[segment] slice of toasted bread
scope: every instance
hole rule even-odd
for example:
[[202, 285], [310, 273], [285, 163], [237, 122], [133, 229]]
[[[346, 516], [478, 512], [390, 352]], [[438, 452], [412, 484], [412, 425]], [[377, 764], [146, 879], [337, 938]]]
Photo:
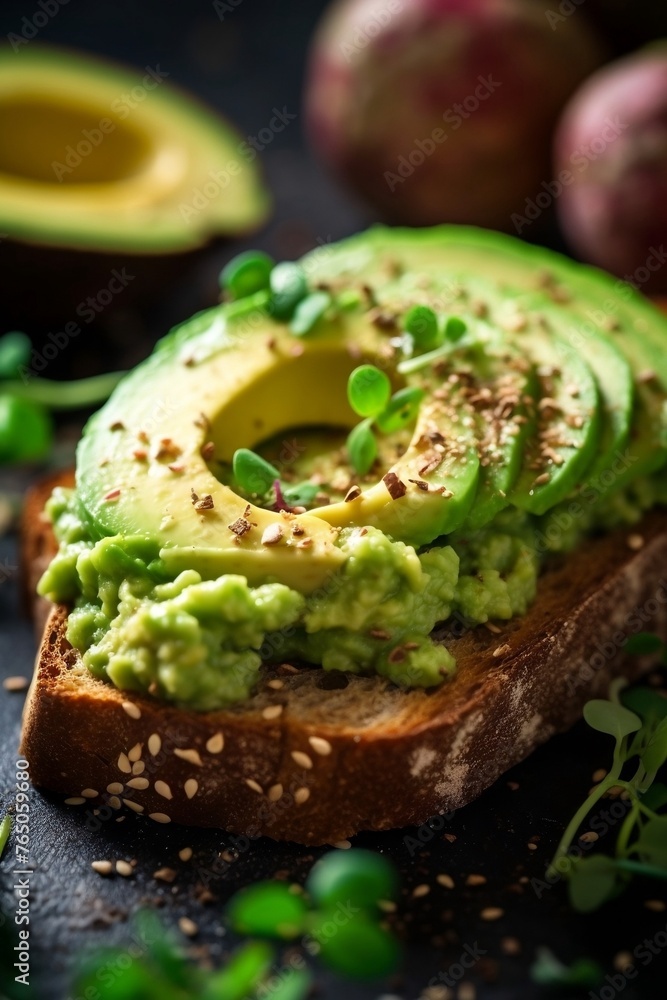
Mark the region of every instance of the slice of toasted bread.
[[[418, 823], [466, 804], [543, 741], [576, 721], [587, 698], [604, 692], [614, 675], [638, 676], [645, 664], [623, 658], [624, 638], [641, 629], [667, 630], [667, 584], [662, 577], [667, 561], [667, 514], [656, 510], [631, 533], [644, 539], [641, 547], [623, 531], [588, 541], [575, 553], [546, 567], [541, 577], [538, 596], [528, 614], [505, 625], [500, 633], [481, 627], [447, 639], [459, 662], [455, 677], [434, 691], [402, 690], [380, 678], [328, 674], [320, 669], [265, 668], [253, 699], [230, 710], [202, 714], [117, 689], [92, 677], [66, 639], [67, 607], [55, 606], [48, 619], [26, 708], [21, 752], [29, 761], [33, 782], [99, 808], [130, 808], [157, 821], [219, 827], [252, 838], [261, 834], [308, 844], [334, 843], [362, 830], [378, 830]], [[39, 512], [52, 481], [29, 497], [24, 524], [24, 551], [29, 579], [55, 544]]]

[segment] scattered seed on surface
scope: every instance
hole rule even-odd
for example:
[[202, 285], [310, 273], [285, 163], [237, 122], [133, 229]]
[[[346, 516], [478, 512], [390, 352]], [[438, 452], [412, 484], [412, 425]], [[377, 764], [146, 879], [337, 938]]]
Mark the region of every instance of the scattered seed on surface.
[[499, 907], [487, 907], [480, 912], [481, 919], [485, 921], [494, 921], [501, 918], [504, 914], [504, 910]]
[[279, 690], [284, 687], [284, 683], [282, 680], [275, 678], [277, 679], [272, 679], [267, 682], [268, 687], [274, 690]]
[[86, 800], [82, 797], [71, 797], [65, 799], [65, 804], [73, 806], [83, 805]]
[[184, 784], [184, 788], [186, 795], [188, 799], [192, 799], [197, 793], [199, 785], [196, 779], [190, 777]]
[[85, 798], [96, 798], [99, 793], [94, 789], [90, 788], [86, 788], [82, 790], [81, 795]]
[[298, 766], [305, 769], [310, 769], [314, 766], [312, 760], [306, 753], [296, 750], [291, 752], [291, 757]]
[[600, 782], [606, 777], [607, 773], [606, 769], [600, 768], [594, 772], [592, 776], [592, 780], [596, 783]]
[[116, 860], [115, 868], [117, 873], [123, 877], [128, 877], [132, 876], [134, 870], [131, 864], [123, 859]]
[[162, 742], [161, 737], [156, 733], [152, 733], [148, 740], [148, 750], [152, 756], [157, 756], [161, 750]]
[[127, 755], [130, 762], [135, 763], [141, 759], [142, 749], [142, 744], [137, 742], [130, 750]]
[[537, 850], [537, 844], [533, 842], [528, 842], [527, 846], [529, 850], [533, 851]]
[[106, 791], [111, 794], [118, 795], [123, 792], [123, 784], [119, 782], [113, 782], [107, 785]]
[[283, 710], [283, 705], [278, 704], [276, 705], [271, 705], [264, 708], [262, 712], [262, 717], [267, 720], [272, 720], [278, 718], [282, 714]]
[[436, 881], [441, 885], [449, 889], [454, 889], [455, 885], [454, 881], [450, 875], [444, 873], [436, 875]]
[[248, 787], [259, 794], [263, 794], [263, 790], [260, 784], [255, 780], [250, 778], [246, 778], [245, 782]]
[[472, 982], [466, 981], [462, 981], [458, 988], [457, 1000], [476, 1000], [477, 993], [476, 992], [476, 988]]
[[592, 843], [596, 842], [599, 838], [598, 834], [592, 831], [587, 831], [580, 835], [579, 840], [585, 843]]
[[282, 797], [283, 793], [283, 787], [281, 783], [276, 783], [269, 788], [267, 795], [268, 800], [271, 802], [276, 802]]
[[492, 654], [494, 658], [498, 658], [506, 655], [512, 650], [509, 644], [505, 643], [505, 644], [499, 646], [494, 650]]
[[509, 956], [514, 956], [521, 953], [521, 943], [516, 937], [506, 937], [501, 940], [501, 948], [504, 953]]
[[218, 754], [224, 749], [224, 738], [222, 733], [218, 732], [207, 741], [206, 746], [207, 751], [212, 754]]
[[663, 912], [667, 907], [667, 905], [664, 901], [655, 899], [647, 900], [644, 903], [645, 908], [653, 912]]
[[627, 951], [621, 951], [614, 956], [613, 965], [617, 971], [622, 972], [629, 967], [634, 965], [634, 958], [631, 952]]
[[29, 687], [29, 682], [27, 678], [19, 676], [12, 676], [4, 679], [3, 684], [4, 689], [10, 692], [20, 692], [25, 690]]
[[412, 898], [421, 898], [429, 894], [431, 890], [431, 888], [428, 884], [424, 883], [415, 887], [412, 892]]
[[176, 748], [173, 753], [180, 758], [196, 766], [202, 767], [203, 765], [199, 752], [195, 749], [184, 749]]
[[196, 936], [199, 930], [198, 926], [194, 921], [187, 917], [181, 917], [178, 922], [178, 926], [183, 934], [189, 937]]
[[303, 804], [309, 799], [310, 795], [310, 789], [304, 786], [297, 789], [294, 794], [294, 801], [298, 804]]
[[105, 860], [101, 861], [93, 861], [91, 864], [91, 868], [99, 874], [103, 876], [107, 876], [111, 874], [113, 870], [113, 866], [111, 862], [112, 861]]
[[334, 842], [332, 846], [335, 848], [342, 850], [346, 850], [350, 849], [352, 845], [350, 841], [346, 839], [340, 841]]
[[149, 814], [149, 818], [157, 822], [162, 824], [166, 824], [171, 822], [171, 818], [167, 815], [160, 812], [156, 812]]
[[486, 877], [480, 874], [469, 874], [464, 883], [469, 886], [478, 886], [485, 885], [487, 881]]
[[156, 793], [169, 800], [173, 798], [173, 796], [170, 787], [167, 783], [162, 780], [157, 780], [154, 785]]
[[150, 782], [147, 778], [141, 777], [134, 777], [126, 783], [128, 787], [139, 790], [144, 790], [149, 787]]
[[186, 862], [190, 860], [193, 855], [193, 851], [191, 847], [187, 847], [179, 850], [179, 857], [181, 861]]
[[153, 877], [154, 879], [168, 883], [173, 883], [177, 876], [177, 873], [175, 869], [168, 867], [162, 867], [153, 873]]
[[127, 807], [136, 813], [144, 813], [144, 806], [130, 799], [124, 798], [123, 797], [122, 801]]
[[121, 809], [121, 801], [119, 797], [113, 794], [108, 801], [109, 806], [115, 810]]
[[127, 701], [122, 702], [122, 707], [125, 712], [129, 716], [133, 719], [137, 720], [141, 718], [141, 709], [134, 703]]
[[139, 760], [132, 764], [132, 775], [138, 775], [142, 774], [145, 769], [145, 761]]
[[634, 551], [639, 551], [644, 547], [645, 541], [642, 535], [638, 534], [632, 534], [627, 537], [626, 541], [628, 548]]
[[321, 756], [327, 756], [331, 754], [332, 750], [332, 746], [329, 741], [321, 737], [315, 736], [311, 736], [308, 741], [314, 752]]
[[124, 773], [132, 773], [132, 767], [129, 760], [127, 755], [124, 753], [120, 753], [117, 763], [117, 766], [120, 771]]

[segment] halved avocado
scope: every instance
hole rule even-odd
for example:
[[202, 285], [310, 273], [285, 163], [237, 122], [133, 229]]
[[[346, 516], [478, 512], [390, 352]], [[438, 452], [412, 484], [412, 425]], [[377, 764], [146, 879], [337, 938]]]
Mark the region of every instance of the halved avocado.
[[173, 86], [159, 64], [138, 69], [121, 67], [89, 56], [33, 43], [18, 55], [6, 50], [0, 56], [0, 260], [10, 301], [5, 304], [4, 323], [20, 323], [41, 310], [51, 323], [60, 315], [76, 321], [78, 306], [110, 283], [114, 268], [132, 275], [118, 300], [126, 309], [128, 301], [154, 289], [168, 271], [215, 238], [253, 231], [265, 218], [270, 203], [254, 162], [244, 152], [243, 140], [225, 120]]

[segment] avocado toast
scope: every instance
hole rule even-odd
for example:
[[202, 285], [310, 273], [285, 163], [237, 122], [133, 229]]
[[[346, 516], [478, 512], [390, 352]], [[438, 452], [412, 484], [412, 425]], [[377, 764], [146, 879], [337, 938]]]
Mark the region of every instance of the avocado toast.
[[[447, 227], [416, 231], [377, 228], [288, 265], [246, 256], [227, 273], [231, 300], [172, 331], [87, 425], [77, 456], [76, 490], [56, 488], [46, 509], [61, 546], [40, 581], [39, 593], [58, 604], [49, 617], [26, 716], [23, 747], [36, 783], [68, 794], [75, 803], [101, 800], [151, 817], [313, 843], [334, 842], [360, 830], [405, 825], [463, 805], [544, 739], [577, 719], [582, 703], [622, 669], [622, 638], [645, 627], [635, 607], [660, 608], [660, 573], [667, 549], [661, 504], [665, 496], [666, 320], [629, 287], [554, 254], [484, 231]], [[55, 545], [30, 508], [25, 546], [28, 563]]]

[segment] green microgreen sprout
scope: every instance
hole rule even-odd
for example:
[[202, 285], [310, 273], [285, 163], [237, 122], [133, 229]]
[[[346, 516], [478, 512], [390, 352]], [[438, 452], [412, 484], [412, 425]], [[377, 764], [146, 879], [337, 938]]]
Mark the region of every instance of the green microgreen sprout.
[[8, 463], [43, 460], [48, 454], [53, 444], [53, 425], [49, 411], [84, 408], [105, 401], [124, 373], [111, 373], [68, 382], [55, 381], [33, 376], [28, 367], [32, 348], [29, 338], [19, 331], [11, 331], [0, 338], [0, 463]]
[[280, 479], [280, 473], [274, 466], [252, 450], [244, 448], [240, 448], [235, 451], [232, 465], [234, 477], [237, 485], [246, 493], [260, 495], [268, 493], [275, 481]]
[[346, 446], [350, 463], [359, 475], [365, 475], [371, 468], [377, 457], [379, 449], [373, 427], [384, 434], [392, 433], [409, 425], [416, 417], [420, 403], [426, 393], [418, 387], [406, 387], [391, 395], [391, 383], [385, 372], [370, 364], [364, 364], [353, 370], [349, 377], [347, 391], [349, 404], [354, 411], [365, 419], [354, 427], [348, 435]]
[[237, 255], [228, 262], [222, 270], [219, 277], [219, 283], [222, 290], [231, 298], [235, 300], [242, 299], [268, 289], [270, 285], [270, 277], [275, 264], [272, 258], [264, 252], [257, 250], [249, 250]]
[[580, 988], [595, 989], [603, 980], [604, 972], [598, 963], [586, 957], [581, 957], [568, 966], [558, 959], [548, 947], [539, 947], [536, 953], [536, 959], [530, 968], [530, 974], [533, 981], [544, 986], [560, 988]]
[[269, 304], [269, 311], [277, 320], [289, 320], [300, 302], [308, 293], [306, 277], [300, 265], [293, 262], [281, 262], [275, 266], [271, 272], [270, 281], [271, 298]]
[[417, 305], [410, 308], [404, 317], [402, 325], [404, 331], [411, 337], [412, 347], [420, 353], [431, 350], [440, 345], [442, 341], [442, 335], [436, 313], [429, 306]]
[[275, 510], [291, 510], [295, 508], [311, 506], [319, 490], [317, 485], [309, 481], [293, 484], [288, 484], [281, 480], [279, 470], [260, 455], [249, 449], [242, 448], [235, 451], [232, 462], [232, 470], [236, 486], [245, 494], [265, 498], [273, 492], [274, 506]]
[[[667, 787], [656, 779], [667, 761], [667, 701], [656, 691], [646, 687], [623, 688], [623, 681], [616, 681], [611, 686], [608, 700], [594, 699], [584, 706], [584, 718], [590, 727], [614, 739], [614, 753], [609, 771], [579, 808], [565, 830], [548, 870], [548, 876], [561, 872], [567, 877], [570, 900], [574, 908], [581, 912], [591, 912], [623, 890], [634, 874], [667, 880]], [[569, 852], [580, 829], [595, 806], [611, 789], [622, 789], [628, 805], [628, 811], [619, 828], [613, 853], [574, 857]], [[658, 637], [648, 633], [640, 633], [627, 642], [627, 650], [642, 656], [659, 652], [663, 666], [667, 661], [667, 648]]]
[[325, 291], [317, 291], [306, 295], [296, 306], [289, 326], [291, 333], [297, 336], [304, 336], [310, 333], [332, 304], [331, 296]]
[[9, 814], [5, 815], [0, 823], [0, 859], [1, 859], [5, 849], [11, 831], [12, 823], [11, 816]]
[[333, 970], [353, 979], [375, 979], [395, 971], [400, 952], [398, 943], [392, 934], [380, 925], [382, 903], [393, 899], [399, 889], [394, 867], [383, 856], [367, 850], [354, 850], [328, 852], [313, 868], [306, 882], [304, 895], [284, 883], [261, 882], [241, 891], [229, 902], [227, 913], [232, 927], [236, 932], [287, 941], [309, 934], [319, 944], [319, 958]]
[[439, 360], [453, 353], [460, 341], [468, 330], [467, 323], [458, 317], [452, 316], [447, 319], [444, 326], [442, 343], [433, 349], [421, 354], [403, 360], [396, 366], [399, 374], [410, 374]]

